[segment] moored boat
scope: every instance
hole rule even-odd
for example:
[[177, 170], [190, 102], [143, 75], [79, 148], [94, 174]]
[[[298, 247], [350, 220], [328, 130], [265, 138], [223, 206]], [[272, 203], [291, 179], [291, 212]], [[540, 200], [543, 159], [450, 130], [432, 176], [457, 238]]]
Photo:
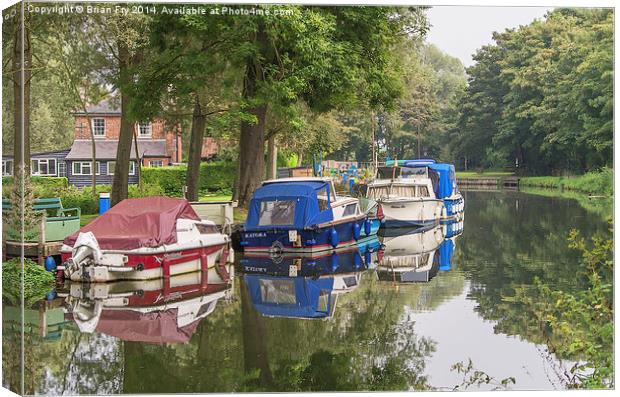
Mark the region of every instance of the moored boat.
[[213, 222], [201, 220], [186, 200], [162, 197], [148, 197], [144, 198], [124, 200], [78, 231], [64, 240], [61, 252], [65, 277], [74, 281], [95, 282], [103, 282], [119, 280], [145, 280], [198, 271], [216, 270], [225, 265], [229, 254], [229, 237], [219, 232]]
[[415, 227], [432, 225], [438, 222], [461, 218], [464, 210], [464, 201], [462, 195], [457, 191], [454, 166], [449, 164], [439, 164], [430, 159], [423, 160], [410, 160], [388, 161], [385, 165], [378, 168], [376, 179], [367, 185], [366, 197], [376, 200], [381, 206], [385, 217], [384, 224], [389, 227]]
[[247, 219], [240, 235], [240, 244], [246, 252], [318, 252], [351, 245], [363, 237], [362, 232], [366, 235], [372, 235], [373, 229], [367, 214], [360, 209], [359, 199], [351, 197], [337, 195], [332, 180], [325, 178], [286, 178], [266, 181], [255, 191], [251, 200]]

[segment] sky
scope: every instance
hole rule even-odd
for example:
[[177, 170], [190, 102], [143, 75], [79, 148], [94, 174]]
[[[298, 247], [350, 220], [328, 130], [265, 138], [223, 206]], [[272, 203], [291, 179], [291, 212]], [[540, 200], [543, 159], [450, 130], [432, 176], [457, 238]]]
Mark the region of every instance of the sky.
[[502, 31], [506, 29], [528, 24], [535, 19], [540, 19], [553, 8], [545, 7], [520, 7], [458, 6], [435, 6], [426, 13], [432, 26], [427, 36], [427, 41], [434, 44], [446, 53], [460, 59], [466, 67], [474, 63], [471, 56], [476, 50], [484, 45], [492, 43], [492, 32], [497, 31]]

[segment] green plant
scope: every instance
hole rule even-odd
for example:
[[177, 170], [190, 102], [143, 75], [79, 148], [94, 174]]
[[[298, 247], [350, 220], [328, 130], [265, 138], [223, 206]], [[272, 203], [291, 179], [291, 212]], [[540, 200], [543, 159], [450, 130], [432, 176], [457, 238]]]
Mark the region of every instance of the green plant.
[[[46, 271], [43, 267], [31, 260], [26, 258], [24, 261], [24, 271], [23, 297], [26, 306], [30, 306], [36, 301], [44, 297], [54, 286], [55, 277], [54, 273]], [[22, 295], [22, 267], [20, 258], [14, 258], [2, 263], [2, 296], [15, 304], [20, 304]]]
[[[207, 163], [202, 163], [200, 169], [200, 180], [199, 191], [200, 195], [204, 195], [210, 192], [231, 192], [236, 170], [236, 164], [229, 162], [211, 162]], [[173, 167], [145, 168], [142, 173], [143, 181], [146, 183], [160, 186], [163, 192], [166, 196], [179, 197], [184, 197], [183, 190], [185, 185], [187, 170], [185, 166], [177, 166]]]
[[578, 362], [571, 368], [567, 381], [570, 388], [614, 388], [613, 334], [614, 336], [613, 314], [613, 239], [598, 237], [592, 239], [591, 248], [575, 229], [569, 236], [569, 247], [579, 252], [582, 258], [582, 269], [576, 276], [582, 278], [587, 284], [587, 288], [573, 293], [555, 289], [536, 278], [533, 285], [516, 288], [514, 297], [506, 298], [522, 305], [523, 310], [539, 324], [539, 328], [547, 335], [547, 341], [550, 351], [561, 357], [566, 357]]

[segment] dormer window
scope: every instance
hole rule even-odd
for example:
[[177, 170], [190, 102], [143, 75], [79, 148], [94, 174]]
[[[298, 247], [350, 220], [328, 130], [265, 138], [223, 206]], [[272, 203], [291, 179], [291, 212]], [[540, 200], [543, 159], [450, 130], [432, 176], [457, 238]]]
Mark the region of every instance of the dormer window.
[[138, 129], [139, 137], [142, 138], [150, 138], [152, 135], [152, 123], [150, 122], [146, 122], [144, 123], [138, 123]]
[[93, 135], [96, 137], [105, 137], [105, 119], [103, 118], [93, 118], [92, 121], [92, 125]]

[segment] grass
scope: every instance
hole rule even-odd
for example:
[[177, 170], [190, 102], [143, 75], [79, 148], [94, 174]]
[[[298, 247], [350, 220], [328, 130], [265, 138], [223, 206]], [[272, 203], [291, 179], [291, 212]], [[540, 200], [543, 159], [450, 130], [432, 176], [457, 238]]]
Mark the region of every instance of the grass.
[[80, 226], [82, 227], [88, 224], [97, 217], [100, 215], [96, 214], [82, 214], [80, 220]]
[[463, 172], [456, 172], [457, 178], [468, 178], [491, 177], [505, 177], [515, 175], [511, 172], [495, 171], [491, 171], [479, 173], [474, 171], [465, 171]]
[[206, 202], [231, 201], [232, 197], [230, 194], [210, 194], [202, 196], [199, 197], [199, 201]]
[[539, 187], [564, 190], [570, 190], [594, 195], [613, 196], [613, 171], [609, 167], [597, 172], [590, 172], [580, 176], [558, 177], [549, 176], [535, 177], [524, 177], [520, 179], [520, 186]]

